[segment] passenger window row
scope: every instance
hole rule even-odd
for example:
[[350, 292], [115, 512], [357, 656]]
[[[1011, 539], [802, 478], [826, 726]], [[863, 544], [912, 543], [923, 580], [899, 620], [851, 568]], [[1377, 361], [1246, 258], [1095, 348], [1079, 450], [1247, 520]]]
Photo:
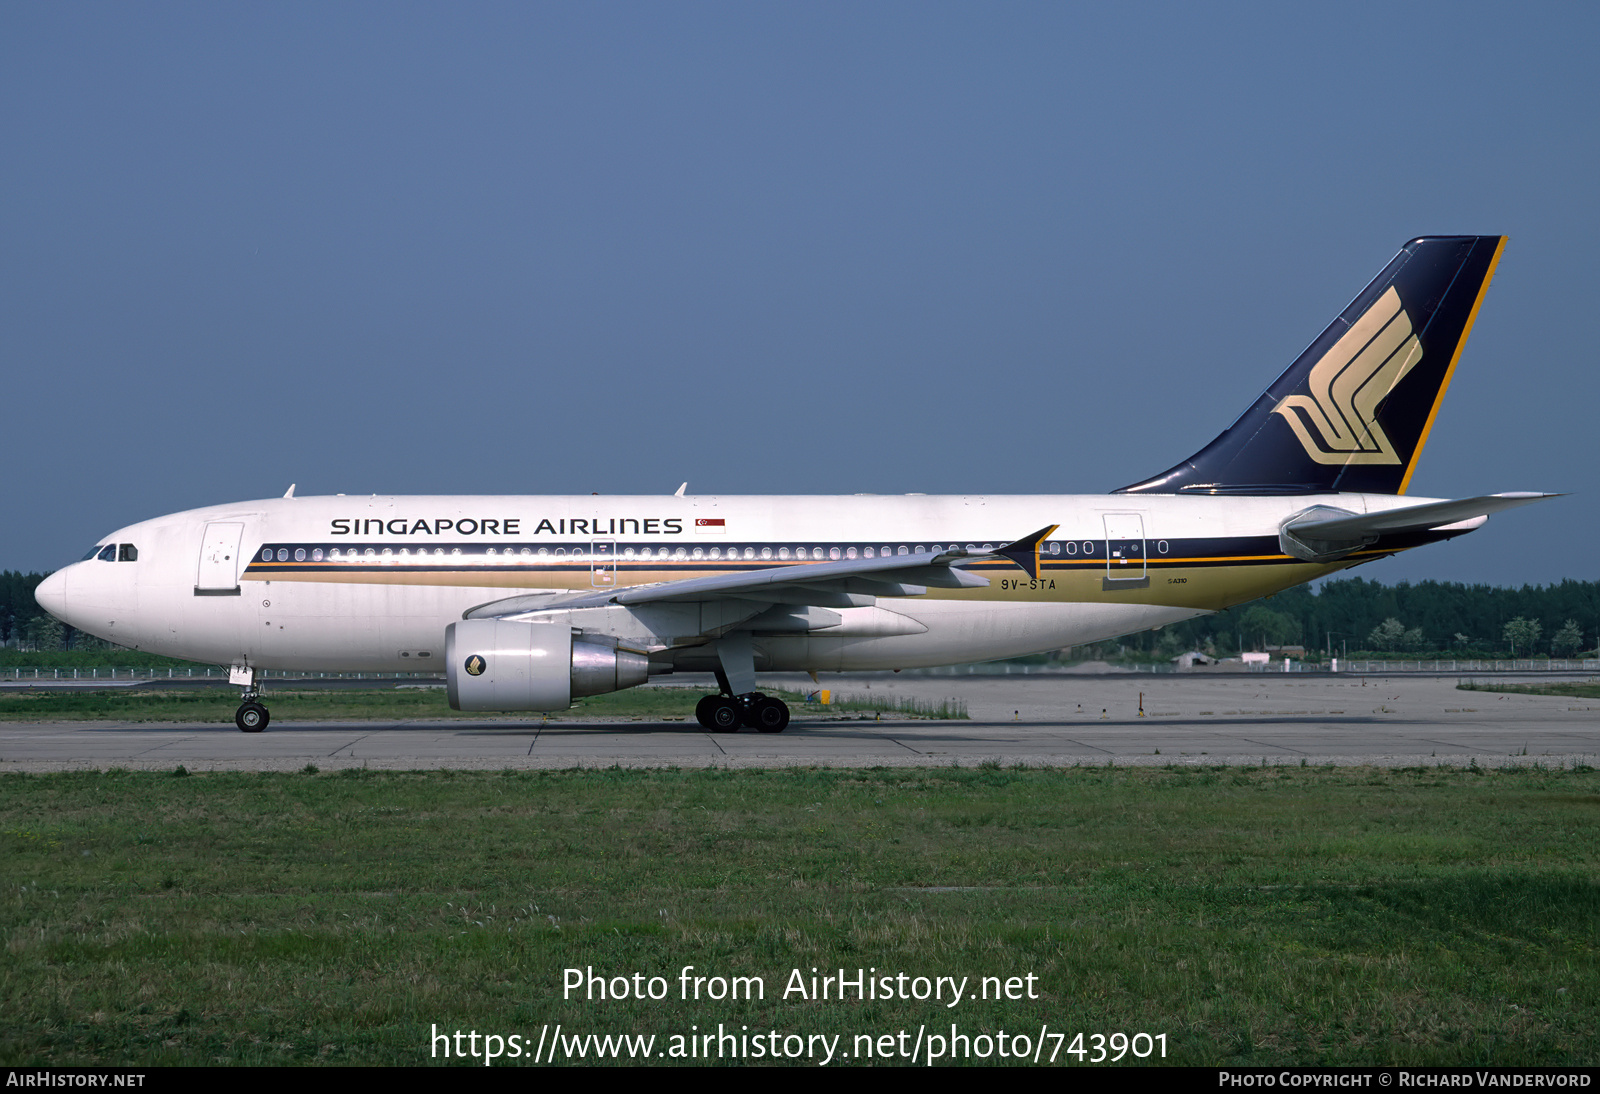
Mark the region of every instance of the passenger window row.
[[[928, 552], [928, 547], [919, 544], [914, 547], [903, 545], [896, 547], [766, 547], [723, 548], [715, 547], [625, 547], [620, 556], [629, 560], [667, 559], [722, 560], [832, 560], [900, 556]], [[279, 548], [263, 547], [260, 556], [262, 562], [313, 561], [383, 557], [443, 557], [448, 555], [445, 548], [360, 548]], [[585, 558], [591, 553], [597, 558], [616, 558], [616, 554], [605, 552], [587, 552], [581, 547], [500, 548], [490, 547], [484, 552], [487, 557], [506, 556]], [[991, 550], [993, 545], [985, 542], [982, 546], [967, 544], [968, 551]], [[462, 556], [460, 547], [448, 549], [449, 556]], [[934, 543], [930, 553], [940, 554], [945, 548]]]
[[[488, 547], [480, 557], [514, 556], [535, 558], [596, 559], [654, 560], [814, 561], [906, 556], [915, 553], [941, 554], [947, 548], [939, 543], [924, 545], [822, 547], [818, 546], [743, 547], [627, 546], [618, 551], [588, 551], [583, 547]], [[264, 562], [353, 560], [371, 558], [428, 559], [463, 556], [462, 548], [391, 547], [307, 548], [264, 547], [259, 558]], [[1051, 541], [1042, 547], [1045, 554], [1090, 557], [1096, 553], [1095, 541]], [[968, 552], [992, 551], [994, 543], [965, 543]], [[1166, 541], [1160, 541], [1159, 551], [1166, 554]], [[959, 550], [962, 544], [951, 543], [948, 549]]]

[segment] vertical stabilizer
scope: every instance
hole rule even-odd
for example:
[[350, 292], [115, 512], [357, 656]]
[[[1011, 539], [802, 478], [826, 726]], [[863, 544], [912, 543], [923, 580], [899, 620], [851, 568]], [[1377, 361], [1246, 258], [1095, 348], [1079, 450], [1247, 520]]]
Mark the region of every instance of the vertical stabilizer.
[[1404, 493], [1506, 241], [1504, 236], [1439, 236], [1412, 239], [1354, 301], [1229, 429], [1192, 457], [1156, 477], [1122, 488], [1118, 493], [1198, 493], [1261, 494], [1325, 492]]

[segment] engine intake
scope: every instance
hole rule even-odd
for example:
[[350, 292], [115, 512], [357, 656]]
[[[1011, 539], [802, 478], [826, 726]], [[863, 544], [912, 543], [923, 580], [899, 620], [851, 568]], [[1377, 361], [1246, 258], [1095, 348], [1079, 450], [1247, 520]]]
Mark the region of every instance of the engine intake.
[[568, 708], [574, 698], [611, 692], [644, 684], [648, 677], [648, 659], [645, 655], [574, 637], [571, 626], [490, 619], [450, 623], [446, 631], [447, 694], [451, 708], [464, 711], [554, 711]]

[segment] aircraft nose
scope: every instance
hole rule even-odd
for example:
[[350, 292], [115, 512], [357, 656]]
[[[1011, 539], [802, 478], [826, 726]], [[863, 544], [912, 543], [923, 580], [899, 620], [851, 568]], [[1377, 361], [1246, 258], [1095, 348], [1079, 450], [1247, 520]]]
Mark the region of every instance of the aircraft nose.
[[55, 572], [46, 578], [35, 589], [35, 598], [38, 604], [53, 616], [64, 621], [67, 615], [67, 568]]

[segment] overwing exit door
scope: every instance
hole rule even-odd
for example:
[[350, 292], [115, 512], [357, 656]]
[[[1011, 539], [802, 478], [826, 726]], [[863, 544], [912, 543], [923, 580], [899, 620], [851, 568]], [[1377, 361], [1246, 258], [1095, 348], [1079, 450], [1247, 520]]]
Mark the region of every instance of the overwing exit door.
[[616, 544], [614, 540], [591, 540], [591, 578], [592, 586], [598, 588], [607, 588], [615, 586], [617, 573], [616, 566]]

